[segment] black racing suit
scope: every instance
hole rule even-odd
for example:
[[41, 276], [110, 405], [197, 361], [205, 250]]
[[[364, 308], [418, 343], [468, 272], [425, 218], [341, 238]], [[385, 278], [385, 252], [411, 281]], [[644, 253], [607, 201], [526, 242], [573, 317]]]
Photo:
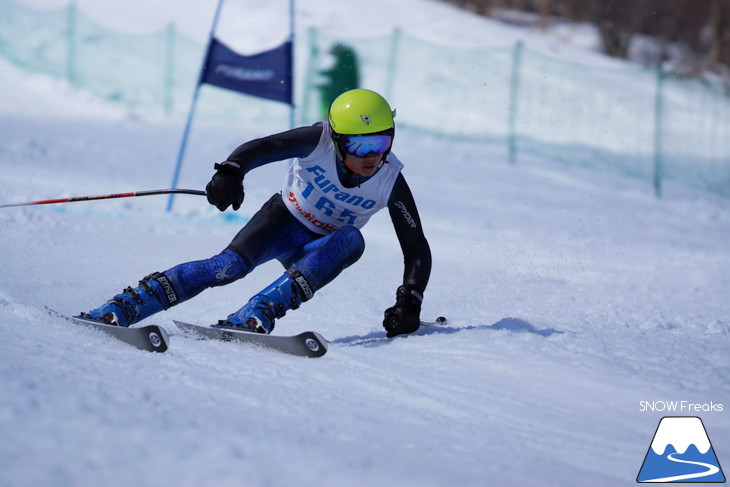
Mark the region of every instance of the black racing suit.
[[[403, 284], [414, 287], [422, 295], [429, 280], [432, 262], [430, 250], [413, 197], [405, 178], [401, 172], [397, 178], [388, 201], [388, 207], [392, 222], [404, 256], [404, 267]], [[235, 149], [226, 160], [236, 163], [243, 169], [244, 173], [268, 163], [295, 158], [303, 158], [311, 154], [319, 142], [322, 132], [322, 124], [318, 123], [312, 126], [302, 127], [246, 142]], [[259, 251], [246, 243], [255, 240], [248, 237], [266, 223], [256, 223], [252, 221], [243, 228], [228, 247], [251, 261], [257, 260], [252, 255]], [[341, 183], [346, 187], [353, 187], [367, 180], [349, 170], [342, 164], [338, 164], [338, 171]], [[294, 218], [286, 207], [274, 198], [268, 209], [268, 218]]]

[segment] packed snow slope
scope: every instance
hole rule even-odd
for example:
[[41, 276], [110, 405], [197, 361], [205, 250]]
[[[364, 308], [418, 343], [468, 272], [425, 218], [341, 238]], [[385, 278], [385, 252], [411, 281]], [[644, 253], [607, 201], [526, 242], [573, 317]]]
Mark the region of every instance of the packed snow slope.
[[[240, 211], [220, 213], [199, 196], [179, 196], [170, 214], [163, 196], [0, 210], [0, 485], [15, 486], [473, 486], [632, 486], [662, 415], [700, 415], [721, 465], [730, 463], [730, 301], [730, 201], [668, 184], [658, 201], [644, 182], [562, 166], [549, 160], [523, 158], [510, 166], [504, 149], [399, 130], [395, 148], [417, 201], [435, 262], [422, 313], [426, 320], [445, 314], [449, 323], [390, 340], [381, 327], [382, 311], [393, 303], [402, 272], [402, 256], [386, 212], [376, 216], [363, 230], [368, 245], [362, 258], [311, 300], [279, 321], [274, 333], [289, 334], [314, 329], [330, 340], [329, 354], [319, 359], [303, 359], [240, 344], [196, 340], [180, 335], [172, 319], [208, 324], [224, 317], [283, 272], [278, 263], [268, 263], [237, 283], [209, 291], [149, 320], [171, 332], [171, 349], [162, 355], [143, 352], [92, 331], [49, 316], [45, 306], [70, 314], [94, 307], [149, 273], [219, 252], [258, 207], [281, 186], [286, 160], [253, 171], [246, 179], [246, 200]], [[0, 106], [0, 203], [167, 187], [171, 179], [182, 124], [129, 115], [56, 83], [0, 64], [0, 86], [14, 100], [27, 100], [29, 111], [12, 102]], [[209, 180], [213, 163], [222, 160], [238, 143], [282, 127], [200, 125], [194, 127], [180, 185], [201, 190]], [[700, 407], [647, 412], [646, 402], [683, 401]]]
[[[165, 201], [156, 197], [1, 210], [0, 271], [0, 484], [12, 486], [441, 485], [632, 485], [661, 413], [641, 412], [641, 401], [674, 400], [728, 404], [729, 313], [728, 240], [730, 229], [728, 201], [672, 187], [663, 201], [654, 199], [643, 183], [590, 172], [570, 171], [545, 160], [526, 160], [510, 166], [501, 150], [437, 139], [401, 130], [396, 147], [416, 197], [435, 261], [423, 311], [424, 318], [446, 315], [450, 323], [389, 341], [379, 323], [401, 279], [402, 257], [386, 213], [379, 215], [363, 230], [368, 244], [363, 258], [301, 308], [280, 320], [275, 331], [284, 335], [314, 328], [332, 342], [323, 359], [307, 360], [235, 344], [198, 341], [178, 334], [172, 318], [207, 324], [227, 315], [282, 272], [278, 264], [267, 264], [236, 284], [213, 290], [151, 319], [173, 334], [167, 354], [149, 354], [46, 315], [44, 305], [70, 314], [89, 309], [151, 272], [216, 253], [228, 243], [248, 215], [279, 188], [286, 161], [262, 168], [246, 178], [247, 198], [237, 217], [219, 214], [200, 197], [180, 196], [172, 215], [164, 213]], [[3, 202], [163, 187], [168, 181], [180, 126], [134, 120], [28, 118], [16, 113], [0, 115], [0, 192]], [[250, 135], [244, 126], [226, 131], [198, 126], [184, 183], [202, 189], [213, 164]], [[730, 451], [730, 422], [725, 411], [701, 413], [719, 456]]]

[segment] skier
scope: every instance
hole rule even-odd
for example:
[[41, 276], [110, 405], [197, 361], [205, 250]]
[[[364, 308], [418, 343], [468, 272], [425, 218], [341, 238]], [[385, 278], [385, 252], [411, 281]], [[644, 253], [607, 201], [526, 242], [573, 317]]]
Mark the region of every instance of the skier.
[[242, 278], [262, 263], [276, 258], [286, 268], [282, 276], [253, 297], [241, 308], [213, 326], [228, 326], [261, 333], [272, 333], [276, 319], [283, 317], [287, 310], [296, 309], [348, 267], [358, 260], [364, 251], [364, 241], [360, 229], [374, 213], [387, 206], [404, 256], [403, 283], [397, 288], [395, 305], [385, 310], [383, 325], [389, 337], [415, 332], [419, 327], [422, 298], [431, 271], [431, 254], [411, 192], [401, 171], [403, 165], [391, 151], [394, 135], [394, 113], [385, 99], [374, 91], [355, 89], [343, 93], [332, 102], [327, 120], [244, 143], [235, 149], [225, 162], [214, 164], [215, 173], [206, 187], [207, 200], [223, 212], [229, 207], [238, 210], [244, 200], [243, 179], [249, 171], [268, 163], [295, 158], [286, 175], [282, 192], [273, 195], [238, 233], [224, 251], [208, 259], [185, 263], [144, 277], [136, 288], [129, 287], [99, 307], [80, 316], [125, 327], [189, 299], [210, 287], [225, 285]]

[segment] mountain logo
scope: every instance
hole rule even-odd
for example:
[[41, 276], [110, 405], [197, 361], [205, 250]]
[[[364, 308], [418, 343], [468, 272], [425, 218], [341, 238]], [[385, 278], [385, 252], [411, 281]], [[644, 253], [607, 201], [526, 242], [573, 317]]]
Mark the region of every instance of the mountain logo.
[[701, 483], [722, 483], [726, 480], [706, 431], [704, 425], [699, 417], [676, 417], [669, 416], [661, 418], [636, 480], [639, 483], [686, 482]]

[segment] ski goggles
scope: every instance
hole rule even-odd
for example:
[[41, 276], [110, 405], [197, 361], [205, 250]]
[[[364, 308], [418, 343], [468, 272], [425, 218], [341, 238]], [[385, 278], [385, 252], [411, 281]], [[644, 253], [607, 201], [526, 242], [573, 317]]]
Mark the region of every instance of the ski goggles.
[[392, 146], [393, 134], [377, 134], [355, 135], [343, 135], [341, 145], [348, 154], [358, 157], [363, 157], [371, 153], [378, 155], [382, 155], [388, 152]]

